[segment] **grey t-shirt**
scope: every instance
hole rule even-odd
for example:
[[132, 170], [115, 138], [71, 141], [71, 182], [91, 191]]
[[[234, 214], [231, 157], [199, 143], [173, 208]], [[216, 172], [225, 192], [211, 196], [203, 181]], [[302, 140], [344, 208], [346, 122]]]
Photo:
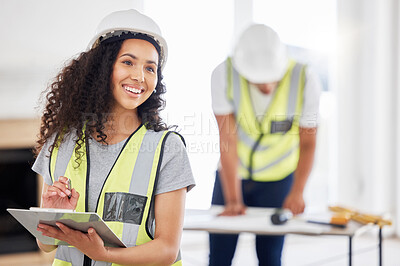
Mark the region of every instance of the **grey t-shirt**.
[[[191, 169], [188, 157], [184, 144], [178, 135], [173, 133], [168, 135], [165, 143], [158, 181], [156, 188], [155, 195], [172, 191], [187, 187], [188, 191], [195, 186], [195, 181]], [[110, 145], [106, 145], [98, 142], [90, 137], [89, 142], [90, 170], [89, 179], [90, 187], [88, 193], [88, 211], [95, 211], [98, 197], [102, 186], [125, 142], [125, 141]], [[32, 168], [37, 173], [43, 176], [45, 184], [51, 185], [52, 182], [49, 171], [49, 147], [54, 141], [54, 135], [43, 147], [36, 160]], [[73, 134], [67, 134], [64, 138], [63, 142], [60, 146], [58, 159], [66, 163], [70, 160], [75, 143]], [[62, 152], [67, 150], [71, 152]]]

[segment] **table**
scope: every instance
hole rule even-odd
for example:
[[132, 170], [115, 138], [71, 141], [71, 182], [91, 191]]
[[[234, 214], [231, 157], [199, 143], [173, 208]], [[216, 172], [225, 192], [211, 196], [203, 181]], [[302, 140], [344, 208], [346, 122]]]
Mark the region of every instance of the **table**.
[[[307, 213], [291, 219], [283, 225], [273, 225], [270, 218], [276, 209], [270, 208], [248, 207], [245, 215], [235, 216], [217, 216], [223, 210], [223, 206], [212, 205], [210, 209], [205, 210], [195, 209], [187, 209], [185, 212], [185, 219], [183, 229], [185, 230], [206, 231], [212, 233], [224, 233], [228, 234], [245, 232], [261, 235], [282, 235], [291, 234], [312, 235], [316, 236], [323, 235], [330, 235], [345, 236], [349, 238], [349, 266], [352, 266], [352, 243], [353, 237], [357, 236], [375, 227], [375, 225], [363, 225], [351, 220], [344, 229], [327, 225], [308, 223], [307, 220], [324, 220], [329, 216], [329, 212], [311, 213]], [[382, 231], [379, 227], [379, 265], [382, 266]]]

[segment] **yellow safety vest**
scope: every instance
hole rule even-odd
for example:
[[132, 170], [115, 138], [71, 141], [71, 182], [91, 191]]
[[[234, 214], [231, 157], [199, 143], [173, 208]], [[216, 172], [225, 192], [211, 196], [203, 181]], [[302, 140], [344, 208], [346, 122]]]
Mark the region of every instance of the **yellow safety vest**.
[[249, 82], [235, 70], [229, 57], [226, 62], [227, 70], [227, 96], [233, 103], [238, 135], [237, 153], [240, 161], [239, 166], [238, 173], [241, 178], [264, 182], [280, 180], [292, 173], [296, 169], [299, 157], [299, 118], [302, 110], [303, 102], [303, 95], [305, 80], [305, 66], [290, 60], [288, 69], [282, 80], [280, 81], [267, 110], [261, 122], [257, 120], [251, 101], [249, 90]]
[[[111, 229], [128, 247], [140, 245], [153, 240], [154, 230], [154, 215], [151, 211], [151, 207], [154, 203], [154, 190], [160, 169], [162, 155], [166, 138], [171, 132], [167, 131], [154, 132], [141, 125], [126, 141], [103, 185], [97, 204], [96, 211]], [[50, 158], [50, 171], [53, 182], [57, 180], [59, 176], [65, 176], [71, 179], [73, 186], [80, 194], [76, 209], [77, 212], [88, 212], [87, 192], [89, 187], [89, 146], [84, 142], [79, 150], [83, 155], [79, 167], [77, 167], [75, 151], [71, 149], [71, 157], [67, 165], [57, 161], [59, 148], [54, 148]], [[60, 245], [57, 250], [53, 264], [57, 266], [76, 265], [91, 265], [90, 259], [72, 246]], [[119, 264], [104, 262], [96, 262], [96, 265], [115, 266]], [[182, 265], [180, 253], [173, 265]]]

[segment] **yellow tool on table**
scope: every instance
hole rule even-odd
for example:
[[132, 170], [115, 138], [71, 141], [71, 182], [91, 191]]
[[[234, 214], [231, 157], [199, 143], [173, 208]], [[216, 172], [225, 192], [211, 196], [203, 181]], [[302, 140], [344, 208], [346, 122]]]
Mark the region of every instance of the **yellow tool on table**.
[[[335, 213], [336, 213], [336, 215], [344, 217], [349, 217], [346, 219], [350, 219], [353, 220], [362, 224], [371, 224], [369, 223], [375, 224], [381, 227], [385, 226], [386, 225], [392, 225], [392, 221], [391, 221], [387, 219], [383, 219], [382, 216], [363, 213], [357, 211], [352, 209], [339, 206], [331, 206], [330, 205], [329, 210]], [[335, 215], [331, 218], [334, 219]]]

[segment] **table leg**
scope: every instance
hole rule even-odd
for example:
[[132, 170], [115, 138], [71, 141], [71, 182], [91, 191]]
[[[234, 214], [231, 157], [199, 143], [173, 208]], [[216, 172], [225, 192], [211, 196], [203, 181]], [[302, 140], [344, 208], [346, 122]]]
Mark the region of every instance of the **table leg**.
[[349, 236], [349, 266], [352, 266], [352, 236]]
[[382, 266], [382, 227], [379, 227], [379, 266]]

